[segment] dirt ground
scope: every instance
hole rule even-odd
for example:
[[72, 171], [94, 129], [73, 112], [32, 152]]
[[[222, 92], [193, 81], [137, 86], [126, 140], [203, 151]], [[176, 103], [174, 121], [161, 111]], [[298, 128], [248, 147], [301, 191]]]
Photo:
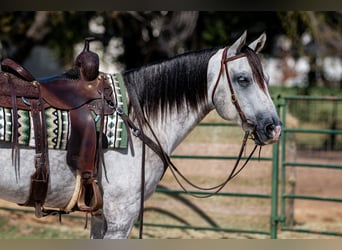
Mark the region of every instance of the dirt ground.
[[[168, 228], [162, 228], [149, 225], [144, 227], [144, 238], [180, 239], [267, 239], [270, 235], [262, 234], [253, 234], [243, 230], [259, 230], [269, 232], [270, 224], [270, 200], [245, 197], [236, 197], [216, 196], [205, 199], [192, 198], [185, 193], [172, 198], [168, 194], [156, 193], [145, 205], [145, 223], [168, 224], [172, 225], [193, 226], [204, 228], [212, 226], [223, 228], [242, 230], [240, 232], [199, 230]], [[293, 204], [287, 202], [287, 220], [293, 216], [292, 224], [294, 228], [305, 229], [320, 231], [326, 230], [339, 232], [339, 236], [302, 233], [278, 230], [278, 239], [301, 238], [314, 238], [329, 239], [342, 237], [342, 204], [337, 202], [315, 201], [296, 199]], [[289, 168], [287, 175], [287, 191], [291, 189], [290, 183], [296, 183], [292, 187], [296, 194], [331, 197], [342, 199], [342, 171], [338, 170], [303, 168]], [[270, 162], [260, 161], [254, 161], [249, 163], [245, 169], [221, 191], [231, 193], [251, 193], [270, 194], [271, 190], [272, 167]], [[194, 160], [174, 159], [174, 162], [181, 171], [198, 185], [209, 187], [222, 182], [233, 165], [234, 161], [220, 160]], [[38, 219], [31, 213], [12, 211], [0, 209], [0, 217], [9, 218], [9, 225], [21, 225], [26, 224], [44, 227], [51, 226], [66, 232], [71, 230], [79, 234], [80, 238], [87, 238], [89, 234], [89, 228], [84, 230], [85, 216], [81, 214], [74, 214], [82, 218], [64, 217], [61, 225], [56, 217]], [[229, 152], [238, 152], [239, 145], [210, 144], [197, 144], [185, 143], [178, 148], [175, 154], [192, 154], [225, 155]], [[342, 152], [296, 152], [296, 161], [334, 164], [341, 164]], [[178, 184], [168, 170], [160, 185], [169, 189], [179, 189]], [[270, 156], [272, 147], [264, 147], [261, 152], [262, 157]], [[21, 208], [15, 205], [0, 200], [0, 206], [8, 208]], [[31, 233], [30, 229], [22, 229], [18, 233], [29, 235]], [[136, 238], [138, 234], [138, 229], [134, 227], [131, 238]]]
[[[244, 232], [243, 230], [253, 230], [270, 231], [270, 200], [251, 198], [217, 196], [206, 199], [200, 199], [192, 198], [187, 195], [180, 195], [193, 204], [206, 216], [200, 216], [200, 212], [195, 209], [190, 209], [188, 205], [176, 199], [168, 199], [161, 194], [157, 194], [145, 205], [173, 212], [189, 224], [201, 227], [207, 227], [213, 224], [218, 227], [242, 230], [241, 233], [234, 233], [196, 230], [187, 230], [165, 229], [155, 228], [149, 237], [174, 238], [243, 238], [269, 238], [269, 235], [252, 234]], [[342, 238], [342, 204], [337, 202], [317, 201], [302, 199], [286, 200], [285, 208], [287, 219], [287, 225], [297, 229], [308, 229], [315, 232], [326, 231], [338, 232], [338, 236], [302, 233], [278, 230], [278, 238], [282, 239], [297, 238]], [[336, 170], [305, 168], [287, 168], [286, 179], [286, 189], [288, 193], [292, 190], [296, 195], [320, 196], [342, 199], [342, 169]], [[253, 161], [233, 180], [221, 191], [233, 193], [250, 193], [271, 194], [271, 163], [263, 161]], [[199, 185], [210, 186], [222, 182], [229, 171], [228, 165], [232, 166], [234, 161], [177, 160], [175, 164]], [[342, 152], [296, 152], [295, 161], [302, 162], [312, 162], [326, 164], [340, 164], [342, 160]], [[196, 148], [197, 153], [217, 154], [232, 151], [238, 152], [238, 146], [234, 147], [222, 145], [197, 145], [193, 147], [185, 144], [179, 148], [177, 152], [183, 152], [190, 148]], [[151, 213], [151, 219], [146, 216], [145, 222], [150, 220], [156, 223], [172, 223], [184, 225], [184, 221], [174, 219], [168, 219], [155, 212]], [[165, 187], [180, 189], [169, 172], [160, 183]], [[264, 147], [261, 153], [262, 157], [271, 156], [271, 147]], [[195, 175], [193, 169], [196, 165]], [[281, 207], [279, 202], [279, 212]]]

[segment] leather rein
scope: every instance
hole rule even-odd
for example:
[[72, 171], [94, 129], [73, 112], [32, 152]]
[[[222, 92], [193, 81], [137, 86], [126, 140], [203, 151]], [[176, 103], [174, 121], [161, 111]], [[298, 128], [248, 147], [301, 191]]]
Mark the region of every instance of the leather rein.
[[[220, 81], [221, 77], [225, 72], [231, 94], [231, 100], [235, 107], [240, 117], [243, 129], [245, 133], [239, 153], [237, 159], [233, 168], [228, 176], [222, 183], [212, 187], [208, 188], [204, 188], [194, 184], [181, 173], [170, 160], [169, 163], [169, 167], [171, 171], [177, 182], [184, 191], [194, 197], [199, 198], [207, 198], [212, 196], [216, 194], [224, 188], [227, 183], [240, 173], [247, 164], [251, 158], [255, 151], [258, 146], [259, 145], [255, 145], [253, 149], [249, 155], [246, 159], [245, 163], [238, 169], [239, 164], [242, 157], [242, 155], [246, 148], [247, 141], [249, 138], [253, 139], [253, 134], [256, 129], [256, 125], [252, 122], [248, 120], [243, 112], [239, 103], [233, 87], [229, 73], [228, 66], [228, 62], [247, 56], [243, 53], [231, 57], [227, 57], [227, 54], [229, 47], [225, 47], [222, 55], [220, 72], [216, 81], [212, 95], [212, 101], [214, 104], [214, 96], [218, 85]], [[213, 191], [208, 194], [201, 194], [201, 195], [190, 192], [186, 189], [177, 176], [177, 174], [187, 183], [191, 186], [199, 190], [204, 191]]]
[[[167, 153], [163, 149], [158, 139], [151, 126], [145, 117], [139, 103], [135, 89], [130, 86], [126, 86], [129, 94], [132, 106], [137, 114], [138, 126], [136, 126], [132, 120], [118, 107], [116, 111], [124, 121], [125, 125], [131, 129], [133, 135], [137, 137], [142, 141], [141, 182], [141, 195], [139, 223], [140, 224], [139, 233], [139, 238], [142, 238], [143, 224], [144, 194], [145, 172], [145, 154], [146, 152], [145, 147], [146, 145], [158, 155], [164, 164], [164, 174], [168, 167], [180, 186], [187, 194], [197, 198], [206, 198], [216, 194], [225, 187], [227, 183], [240, 173], [250, 160], [258, 145], [255, 146], [247, 158], [244, 164], [238, 169], [239, 164], [243, 153], [245, 151], [248, 138], [253, 138], [253, 133], [255, 132], [256, 126], [253, 122], [248, 121], [240, 106], [229, 75], [228, 66], [228, 62], [247, 56], [243, 53], [227, 58], [228, 47], [226, 47], [223, 52], [220, 72], [215, 84], [212, 96], [213, 103], [214, 101], [214, 95], [222, 75], [226, 71], [226, 76], [231, 94], [231, 99], [240, 117], [245, 133], [237, 160], [233, 168], [228, 176], [221, 184], [208, 188], [201, 187], [193, 183], [181, 173], [173, 163]], [[180, 178], [192, 187], [202, 191], [212, 191], [211, 193], [199, 195], [187, 190], [181, 182]], [[147, 126], [153, 137], [154, 141], [145, 134], [142, 128], [143, 124]], [[132, 153], [134, 154], [133, 148], [131, 144]]]

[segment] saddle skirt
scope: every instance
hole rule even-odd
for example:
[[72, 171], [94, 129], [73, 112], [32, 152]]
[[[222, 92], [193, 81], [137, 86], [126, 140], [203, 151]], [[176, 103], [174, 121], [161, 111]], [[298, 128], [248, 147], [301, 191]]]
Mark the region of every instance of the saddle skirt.
[[[66, 150], [68, 140], [70, 136], [71, 128], [70, 112], [50, 107], [45, 110], [48, 148], [51, 149]], [[104, 129], [103, 133], [106, 135], [109, 149], [127, 148], [128, 142], [128, 137], [126, 128], [122, 119], [115, 111], [113, 114], [105, 115], [104, 120]], [[18, 122], [19, 126], [18, 131], [18, 141], [19, 145], [35, 148], [35, 141], [32, 115], [30, 111], [19, 109], [18, 114], [19, 117]], [[127, 104], [126, 89], [121, 74], [105, 74], [108, 79], [113, 90], [116, 105], [127, 113], [128, 109]], [[12, 109], [0, 106], [0, 142], [10, 143], [13, 141], [13, 137], [12, 133], [13, 129], [12, 119], [13, 113]], [[97, 125], [101, 122], [97, 120], [96, 115], [94, 112], [94, 119]]]

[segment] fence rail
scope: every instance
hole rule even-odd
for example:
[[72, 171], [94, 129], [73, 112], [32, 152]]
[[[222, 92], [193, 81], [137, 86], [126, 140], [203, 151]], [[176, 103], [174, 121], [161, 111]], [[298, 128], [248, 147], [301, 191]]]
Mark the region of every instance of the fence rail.
[[[324, 197], [312, 195], [302, 195], [293, 193], [286, 191], [287, 180], [286, 176], [288, 168], [313, 168], [337, 170], [342, 170], [342, 165], [340, 164], [305, 162], [300, 162], [288, 160], [286, 150], [288, 143], [288, 138], [295, 133], [309, 134], [338, 135], [342, 135], [342, 130], [335, 127], [334, 129], [308, 128], [287, 128], [285, 125], [281, 141], [281, 148], [282, 148], [280, 164], [281, 170], [281, 217], [285, 218], [287, 216], [286, 211], [287, 200], [292, 202], [297, 199], [326, 202], [335, 202], [342, 203], [342, 198], [332, 197]], [[305, 96], [289, 96], [287, 97], [283, 97], [281, 102], [282, 110], [282, 120], [286, 122], [286, 117], [288, 112], [289, 102], [293, 103], [301, 101], [311, 102], [322, 102], [325, 104], [332, 104], [330, 119], [336, 124], [340, 116], [338, 114], [338, 104], [342, 105], [342, 98], [330, 96], [325, 97]], [[284, 220], [281, 225], [281, 230], [302, 233], [308, 233], [329, 235], [342, 236], [342, 232], [318, 230], [314, 230], [306, 228], [297, 228], [287, 225]]]
[[[342, 236], [342, 232], [322, 231], [299, 228], [294, 228], [285, 224], [287, 215], [285, 210], [286, 200], [302, 199], [307, 200], [312, 200], [324, 202], [342, 202], [342, 198], [330, 197], [323, 197], [312, 195], [303, 195], [286, 193], [286, 168], [293, 167], [319, 168], [326, 169], [342, 170], [342, 165], [334, 164], [322, 164], [310, 162], [302, 162], [288, 161], [286, 157], [286, 152], [288, 135], [292, 133], [333, 135], [338, 135], [342, 134], [342, 129], [324, 129], [302, 128], [288, 128], [284, 125], [283, 134], [280, 142], [273, 145], [273, 150], [272, 157], [260, 157], [262, 158], [253, 157], [252, 160], [272, 161], [272, 185], [270, 194], [266, 194], [222, 193], [216, 194], [220, 196], [229, 196], [268, 199], [270, 200], [270, 225], [269, 230], [250, 230], [232, 229], [200, 227], [192, 227], [196, 230], [212, 230], [241, 233], [242, 232], [247, 233], [268, 235], [269, 237], [274, 239], [278, 237], [279, 230], [290, 231], [300, 233], [308, 233], [339, 236]], [[278, 96], [274, 100], [279, 113], [282, 114], [282, 120], [286, 125], [286, 114], [288, 110], [288, 101], [305, 101], [310, 102], [314, 101], [342, 103], [342, 98], [338, 97], [319, 97], [297, 96], [284, 97]], [[236, 160], [237, 156], [183, 155], [173, 155], [172, 157], [176, 159], [225, 160]], [[232, 124], [222, 123], [202, 123], [198, 126], [210, 126], [214, 127], [223, 126], [237, 126]], [[175, 190], [157, 189], [157, 192], [165, 193], [182, 194], [186, 192], [179, 190]], [[157, 224], [161, 227], [190, 229], [189, 225], [185, 227], [181, 226]], [[208, 194], [205, 192], [193, 192], [196, 194]], [[155, 226], [152, 222], [146, 226]], [[336, 109], [334, 111], [336, 116]]]
[[[271, 238], [275, 238], [277, 228], [270, 225], [270, 228], [254, 230], [245, 229], [237, 228], [213, 227], [186, 226], [188, 225], [176, 225], [157, 223], [146, 223], [145, 221], [144, 226], [153, 227], [159, 227], [177, 229], [183, 229], [204, 230], [225, 232], [234, 233], [257, 234], [263, 235], [267, 235]], [[263, 199], [269, 201], [269, 207], [270, 211], [272, 210], [271, 206], [274, 206], [272, 196], [275, 196], [271, 192], [267, 194], [251, 193], [222, 192], [222, 191], [214, 195], [216, 196], [229, 197], [234, 197], [254, 199]], [[171, 158], [176, 159], [181, 159], [185, 160], [189, 159], [200, 160], [220, 160], [224, 161], [231, 160], [236, 160], [239, 158], [237, 156], [215, 155], [216, 156], [208, 155], [196, 155], [176, 154], [171, 156]], [[176, 195], [184, 194], [189, 193], [197, 195], [209, 195], [211, 192], [197, 191], [186, 192], [182, 190], [171, 190], [163, 188], [157, 188], [156, 191], [158, 193]], [[202, 126], [209, 127], [236, 127], [236, 124], [228, 123], [211, 123], [207, 122], [205, 123], [201, 123], [197, 126], [202, 127]], [[271, 162], [273, 165], [274, 163], [273, 157], [251, 157], [250, 161]], [[240, 159], [245, 160], [249, 157], [245, 157], [245, 156]], [[273, 220], [277, 220], [277, 216], [273, 216]]]

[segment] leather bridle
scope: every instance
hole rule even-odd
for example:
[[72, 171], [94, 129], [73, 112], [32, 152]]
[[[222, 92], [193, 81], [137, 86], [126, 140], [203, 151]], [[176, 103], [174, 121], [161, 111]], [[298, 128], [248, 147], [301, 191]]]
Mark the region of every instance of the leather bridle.
[[[243, 129], [245, 133], [237, 160], [235, 164], [228, 177], [220, 184], [213, 187], [207, 188], [200, 187], [196, 185], [191, 182], [183, 175], [180, 172], [173, 164], [170, 160], [169, 163], [169, 167], [177, 182], [184, 191], [195, 197], [200, 198], [206, 198], [212, 196], [216, 194], [232, 179], [240, 173], [242, 169], [246, 166], [248, 162], [251, 158], [255, 151], [258, 145], [255, 146], [247, 158], [244, 164], [238, 169], [239, 164], [242, 157], [243, 152], [245, 151], [248, 138], [252, 138], [253, 140], [253, 135], [256, 129], [256, 124], [248, 119], [246, 117], [242, 110], [235, 93], [229, 73], [228, 68], [228, 62], [247, 56], [244, 52], [227, 58], [227, 54], [229, 47], [225, 47], [223, 51], [221, 62], [221, 66], [220, 71], [213, 90], [212, 97], [212, 101], [214, 105], [214, 96], [222, 75], [226, 72], [226, 76], [228, 84], [231, 94], [231, 100], [235, 107], [240, 117]], [[175, 174], [177, 174], [187, 183], [191, 186], [199, 190], [206, 191], [212, 191], [212, 193], [201, 195], [195, 194], [187, 191], [185, 187], [181, 183]]]
[[[116, 110], [128, 128], [132, 129], [132, 134], [137, 137], [142, 141], [142, 160], [140, 210], [139, 223], [140, 221], [139, 234], [139, 238], [142, 238], [143, 224], [144, 197], [145, 167], [145, 144], [160, 157], [164, 164], [164, 174], [168, 166], [175, 179], [177, 182], [184, 191], [192, 196], [199, 198], [206, 198], [216, 194], [225, 187], [227, 183], [240, 173], [250, 160], [258, 145], [255, 146], [247, 158], [244, 164], [238, 169], [239, 164], [243, 153], [245, 151], [248, 138], [252, 137], [256, 129], [256, 125], [247, 119], [240, 106], [229, 75], [228, 66], [228, 62], [247, 56], [243, 53], [227, 58], [228, 47], [226, 47], [223, 52], [220, 72], [214, 87], [212, 95], [212, 100], [214, 104], [214, 95], [222, 75], [225, 70], [228, 84], [231, 94], [231, 99], [240, 117], [245, 133], [237, 160], [233, 168], [227, 178], [220, 184], [209, 188], [205, 188], [195, 185], [180, 172], [172, 162], [169, 156], [163, 149], [151, 126], [145, 117], [141, 108], [138, 102], [137, 94], [134, 88], [126, 85], [130, 97], [131, 103], [138, 117], [138, 126], [136, 126], [132, 120], [120, 109]], [[199, 190], [206, 191], [213, 191], [208, 194], [196, 194], [187, 190], [180, 181], [179, 177], [189, 185]], [[143, 124], [145, 124], [152, 134], [154, 140], [148, 137], [143, 130]]]
[[231, 100], [235, 107], [240, 117], [242, 125], [243, 130], [246, 131], [250, 131], [251, 136], [255, 132], [256, 126], [253, 122], [247, 119], [239, 104], [237, 96], [235, 93], [231, 79], [229, 73], [228, 66], [228, 62], [233, 61], [240, 58], [246, 57], [246, 53], [241, 53], [227, 58], [227, 54], [229, 47], [225, 47], [222, 54], [221, 65], [220, 71], [213, 90], [212, 95], [212, 101], [214, 105], [214, 96], [216, 92], [217, 87], [220, 81], [221, 77], [224, 73], [225, 71], [227, 80], [231, 95]]

